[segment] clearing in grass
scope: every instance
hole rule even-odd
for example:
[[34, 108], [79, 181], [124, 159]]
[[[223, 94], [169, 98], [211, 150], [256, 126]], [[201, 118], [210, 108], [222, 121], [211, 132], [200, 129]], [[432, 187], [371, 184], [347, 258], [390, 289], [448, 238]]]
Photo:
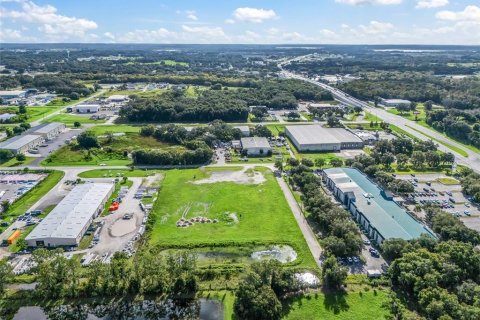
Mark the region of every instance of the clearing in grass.
[[[267, 168], [246, 169], [229, 167], [230, 168], [208, 168], [165, 171], [160, 191], [150, 219], [150, 244], [173, 248], [188, 248], [209, 246], [232, 247], [255, 245], [269, 245], [282, 244], [291, 246], [297, 251], [298, 257], [293, 263], [305, 267], [314, 267], [315, 263], [273, 173]], [[210, 221], [202, 223], [194, 220], [200, 216]]]

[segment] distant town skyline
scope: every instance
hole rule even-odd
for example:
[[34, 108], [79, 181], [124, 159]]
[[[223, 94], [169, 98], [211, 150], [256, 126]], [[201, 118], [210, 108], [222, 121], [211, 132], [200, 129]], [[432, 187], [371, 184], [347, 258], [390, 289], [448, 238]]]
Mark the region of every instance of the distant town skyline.
[[120, 0], [0, 0], [0, 41], [15, 43], [48, 42], [123, 43], [148, 43], [259, 44], [445, 44], [480, 45], [480, 0], [318, 0], [206, 1], [184, 0], [169, 1], [147, 0], [128, 1]]

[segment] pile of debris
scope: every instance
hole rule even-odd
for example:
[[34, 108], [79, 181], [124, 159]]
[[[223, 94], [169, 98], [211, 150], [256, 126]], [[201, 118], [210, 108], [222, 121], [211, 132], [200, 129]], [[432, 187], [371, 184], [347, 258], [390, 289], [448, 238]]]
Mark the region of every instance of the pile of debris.
[[193, 217], [189, 219], [187, 219], [181, 218], [181, 219], [177, 221], [176, 226], [181, 228], [185, 228], [193, 225], [196, 223], [218, 223], [218, 219], [210, 219], [205, 217], [199, 216], [197, 217]]

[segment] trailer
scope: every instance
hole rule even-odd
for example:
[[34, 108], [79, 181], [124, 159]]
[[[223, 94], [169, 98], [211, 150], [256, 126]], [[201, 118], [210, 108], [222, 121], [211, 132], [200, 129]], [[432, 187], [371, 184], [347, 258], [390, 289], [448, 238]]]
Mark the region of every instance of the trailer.
[[13, 242], [19, 238], [21, 234], [20, 230], [16, 230], [8, 237], [7, 242], [10, 246]]

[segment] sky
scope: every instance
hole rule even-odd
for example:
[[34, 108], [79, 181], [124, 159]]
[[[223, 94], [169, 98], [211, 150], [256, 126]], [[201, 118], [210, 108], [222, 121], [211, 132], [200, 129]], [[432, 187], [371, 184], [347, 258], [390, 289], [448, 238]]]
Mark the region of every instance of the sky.
[[186, 43], [227, 44], [231, 43], [254, 44], [443, 44], [480, 45], [480, 0], [0, 0], [0, 42], [25, 43], [51, 42], [56, 43], [70, 42], [89, 43]]

